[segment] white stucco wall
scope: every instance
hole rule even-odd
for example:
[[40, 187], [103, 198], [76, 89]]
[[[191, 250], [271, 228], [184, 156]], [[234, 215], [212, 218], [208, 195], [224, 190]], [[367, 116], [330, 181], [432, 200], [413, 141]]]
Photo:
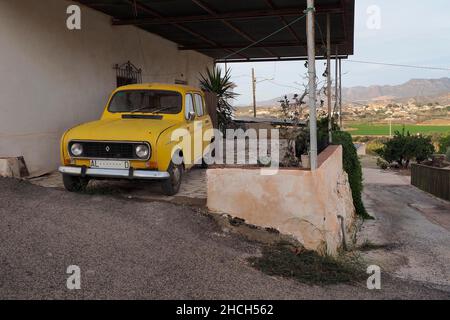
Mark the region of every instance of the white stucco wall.
[[107, 99], [116, 84], [114, 65], [130, 61], [143, 70], [143, 82], [155, 81], [173, 83], [175, 79], [187, 80], [190, 85], [198, 86], [198, 73], [214, 63], [212, 59], [199, 53], [191, 51], [177, 51], [177, 45], [158, 36], [130, 26], [113, 27], [109, 16], [82, 6], [82, 31], [71, 31], [66, 28], [66, 9], [73, 1], [55, 0], [38, 1], [34, 0], [0, 0], [0, 157], [11, 157], [24, 156], [31, 175], [38, 175], [55, 169], [59, 162], [59, 140], [62, 133], [67, 129], [79, 123], [96, 119], [100, 116]]

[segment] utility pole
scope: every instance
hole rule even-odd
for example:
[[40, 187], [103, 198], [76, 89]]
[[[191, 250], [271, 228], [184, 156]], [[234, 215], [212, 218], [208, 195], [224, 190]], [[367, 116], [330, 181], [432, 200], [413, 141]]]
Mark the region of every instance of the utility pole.
[[343, 59], [339, 58], [339, 112], [340, 128], [341, 130], [345, 129], [343, 127], [342, 106], [342, 71], [341, 66], [342, 60]]
[[332, 108], [331, 103], [332, 105], [331, 86], [332, 86], [331, 81], [331, 35], [330, 18], [330, 14], [327, 14], [327, 86], [328, 108], [328, 138], [330, 145], [332, 142]]
[[253, 100], [253, 107], [254, 115], [255, 119], [257, 117], [256, 108], [256, 81], [254, 68], [252, 68], [252, 82]]
[[392, 138], [392, 119], [389, 119], [389, 137]]
[[316, 54], [315, 49], [315, 13], [314, 0], [307, 0], [307, 40], [308, 62], [309, 88], [309, 114], [310, 136], [310, 155], [311, 169], [312, 171], [316, 170], [318, 166], [317, 159], [317, 130], [316, 107], [316, 75], [315, 58]]
[[335, 97], [334, 110], [333, 115], [338, 114], [339, 114], [339, 121], [340, 119], [340, 113], [338, 107], [338, 100], [339, 102], [338, 93], [339, 95], [338, 90], [338, 46], [336, 46], [335, 61]]

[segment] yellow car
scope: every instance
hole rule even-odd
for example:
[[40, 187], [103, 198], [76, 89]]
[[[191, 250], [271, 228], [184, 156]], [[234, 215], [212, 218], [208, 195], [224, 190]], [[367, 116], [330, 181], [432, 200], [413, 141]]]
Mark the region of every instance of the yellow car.
[[212, 131], [212, 123], [206, 109], [204, 94], [197, 88], [180, 85], [151, 83], [124, 86], [117, 89], [111, 95], [100, 120], [80, 125], [65, 132], [61, 140], [61, 165], [58, 170], [62, 173], [65, 188], [69, 191], [79, 191], [86, 187], [90, 179], [161, 179], [163, 192], [168, 195], [175, 195], [179, 190], [184, 170], [188, 169], [200, 163], [214, 140], [213, 135], [205, 139], [204, 132]]

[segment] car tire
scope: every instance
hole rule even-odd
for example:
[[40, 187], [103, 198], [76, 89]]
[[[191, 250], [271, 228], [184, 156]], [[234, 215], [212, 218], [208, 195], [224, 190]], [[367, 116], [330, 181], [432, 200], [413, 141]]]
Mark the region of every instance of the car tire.
[[[202, 162], [200, 167], [203, 169], [208, 169], [208, 164], [206, 162], [204, 157], [202, 157]], [[215, 158], [215, 150], [214, 148], [211, 152], [211, 157]], [[215, 139], [211, 140], [211, 142], [210, 146], [214, 144], [214, 140]]]
[[202, 162], [200, 166], [201, 169], [206, 169], [208, 168], [208, 164], [206, 162], [204, 158], [202, 158]]
[[84, 191], [89, 183], [89, 179], [76, 176], [66, 175], [68, 174], [63, 174], [63, 183], [66, 190], [70, 192], [77, 192]]
[[168, 196], [172, 196], [178, 193], [180, 188], [181, 183], [184, 171], [184, 169], [183, 164], [175, 165], [172, 161], [169, 167], [168, 172], [170, 176], [169, 178], [163, 181], [161, 185], [163, 193]]

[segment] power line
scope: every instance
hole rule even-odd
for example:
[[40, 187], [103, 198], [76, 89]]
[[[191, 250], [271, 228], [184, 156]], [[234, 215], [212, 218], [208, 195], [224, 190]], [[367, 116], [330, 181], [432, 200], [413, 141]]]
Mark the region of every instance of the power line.
[[391, 66], [398, 67], [413, 68], [420, 69], [435, 70], [446, 71], [450, 71], [450, 68], [435, 67], [423, 66], [408, 65], [402, 64], [383, 63], [377, 62], [363, 61], [357, 60], [346, 60], [347, 62], [356, 63], [367, 64], [376, 65]]
[[298, 90], [302, 90], [298, 87], [292, 86], [290, 85], [282, 84], [272, 80], [268, 80], [268, 82], [272, 83], [274, 85], [281, 87], [289, 88]]
[[305, 13], [305, 14], [299, 17], [287, 24], [281, 28], [262, 38], [256, 41], [255, 41], [247, 46], [228, 55], [223, 58], [222, 60], [226, 60], [232, 56], [233, 56], [244, 51], [265, 40], [280, 32], [289, 27], [295, 23], [301, 20], [307, 16], [307, 13]]

